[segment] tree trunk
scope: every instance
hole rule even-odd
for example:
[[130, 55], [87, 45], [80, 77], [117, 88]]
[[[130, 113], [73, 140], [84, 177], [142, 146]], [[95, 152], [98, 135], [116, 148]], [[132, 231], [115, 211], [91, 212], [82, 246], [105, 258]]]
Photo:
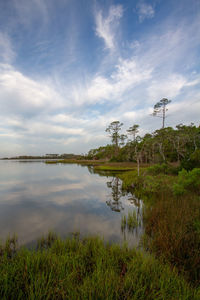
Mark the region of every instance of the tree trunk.
[[140, 163], [139, 156], [137, 156], [137, 167], [138, 177], [140, 174]]

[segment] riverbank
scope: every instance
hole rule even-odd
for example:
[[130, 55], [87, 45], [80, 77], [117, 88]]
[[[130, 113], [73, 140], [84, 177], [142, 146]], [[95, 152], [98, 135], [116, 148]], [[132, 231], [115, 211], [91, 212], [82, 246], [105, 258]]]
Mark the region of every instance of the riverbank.
[[78, 235], [68, 239], [62, 240], [53, 234], [49, 234], [46, 238], [41, 239], [38, 243], [38, 247], [34, 250], [29, 250], [25, 248], [17, 249], [17, 244], [15, 239], [10, 239], [0, 249], [0, 293], [1, 299], [16, 299], [16, 294], [18, 299], [142, 299], [199, 299], [200, 295], [200, 290], [191, 287], [182, 277], [178, 275], [176, 270], [171, 268], [166, 264], [162, 264], [151, 255], [137, 251], [134, 249], [128, 249], [126, 245], [122, 246], [105, 244], [103, 241], [96, 237], [90, 237], [81, 240]]
[[[179, 170], [178, 166], [162, 164], [149, 167], [142, 164], [139, 177], [135, 163], [111, 163], [99, 161], [89, 165], [90, 161], [83, 161], [91, 174], [95, 173], [109, 177], [108, 185], [112, 183], [112, 195], [130, 195], [129, 191], [133, 192], [133, 198], [142, 202], [140, 209], [141, 223], [144, 228], [144, 235], [141, 241], [142, 252], [117, 245], [107, 245], [97, 238], [88, 238], [80, 240], [77, 236], [66, 241], [60, 239], [52, 235], [40, 241], [37, 250], [23, 249], [17, 249], [16, 240], [11, 240], [0, 247], [0, 294], [2, 299], [14, 299], [17, 294], [19, 298], [48, 299], [75, 299], [79, 298], [104, 299], [108, 298], [119, 299], [199, 299], [200, 255], [200, 169], [195, 169], [191, 171]], [[55, 175], [54, 168], [57, 172], [56, 181], [62, 186], [58, 190], [64, 189], [64, 193], [59, 196], [61, 200], [66, 193], [67, 182], [65, 175], [70, 174], [70, 183], [77, 178], [72, 171], [74, 166], [46, 166], [41, 162], [41, 167], [34, 177], [39, 179], [32, 190], [38, 190], [46, 173]], [[116, 209], [116, 215], [122, 218], [121, 229], [129, 230], [138, 226], [138, 218], [135, 211], [124, 210], [121, 217]], [[71, 224], [66, 221], [71, 217], [74, 222], [74, 217], [67, 206], [62, 205], [61, 209], [64, 216], [64, 232]], [[37, 217], [45, 198], [38, 199], [34, 193], [33, 198], [38, 200]], [[94, 196], [99, 192], [96, 185], [89, 203], [91, 211]], [[101, 227], [106, 224], [104, 211], [99, 222]], [[90, 228], [94, 228], [87, 215], [87, 223], [85, 216], [82, 224], [86, 223]], [[87, 181], [93, 185], [95, 178], [99, 179], [99, 176], [87, 177]], [[76, 167], [79, 173], [86, 174], [87, 168]], [[79, 202], [81, 209], [86, 201], [81, 197]], [[120, 204], [120, 197], [114, 197], [115, 204]], [[34, 167], [26, 166], [26, 170], [31, 170], [31, 178]], [[114, 213], [111, 209], [107, 219], [111, 219]], [[48, 219], [55, 219], [54, 215], [47, 214]], [[47, 200], [51, 197], [53, 189], [47, 195]], [[17, 164], [21, 173], [23, 165]], [[53, 183], [51, 176], [51, 180], [45, 188]], [[112, 227], [115, 234], [118, 227]], [[75, 202], [73, 197], [70, 206]], [[98, 215], [95, 209], [95, 220]], [[105, 202], [100, 208], [106, 207]], [[55, 203], [52, 210], [56, 211]], [[31, 206], [31, 215], [34, 209]], [[20, 215], [20, 222], [22, 217], [24, 213]], [[99, 188], [102, 192], [103, 185]], [[83, 189], [80, 194], [85, 194]], [[79, 180], [75, 190], [79, 186]], [[25, 181], [26, 185], [30, 181]], [[42, 218], [46, 216], [46, 211]], [[71, 260], [73, 265], [69, 265]], [[127, 196], [126, 201], [130, 200]], [[104, 169], [99, 168], [101, 165]]]
[[170, 263], [172, 267], [176, 267], [179, 271], [188, 281], [197, 286], [200, 284], [200, 194], [200, 169], [198, 168], [188, 171], [182, 170], [178, 172], [178, 175], [174, 175], [174, 169], [168, 169], [166, 167], [156, 165], [152, 167], [144, 169], [138, 177], [136, 171], [132, 171], [117, 175], [123, 182], [122, 186], [124, 190], [131, 189], [137, 197], [143, 199], [144, 203], [143, 212], [143, 221], [145, 233], [143, 240], [144, 248], [158, 257], [164, 262]]
[[108, 176], [110, 174], [116, 176], [122, 180], [122, 188], [125, 192], [130, 191], [136, 195], [136, 197], [143, 200], [145, 204], [143, 208], [143, 221], [145, 233], [143, 240], [143, 247], [160, 258], [162, 261], [170, 263], [172, 267], [176, 267], [179, 271], [188, 281], [195, 285], [200, 283], [200, 206], [200, 169], [197, 168], [190, 171], [181, 170], [179, 165], [175, 164], [158, 164], [149, 166], [144, 164], [140, 166], [140, 175], [138, 176], [137, 164], [125, 162], [120, 163], [101, 161], [83, 161], [84, 165], [92, 165], [93, 172]]
[[[64, 159], [60, 159], [58, 160], [46, 160], [45, 163], [48, 164], [73, 164], [93, 166], [98, 170], [112, 171], [115, 170], [120, 171], [127, 170], [125, 171], [132, 170], [133, 170], [137, 168], [137, 164], [134, 162], [110, 162], [106, 160], [84, 160]], [[141, 164], [141, 167], [148, 167], [151, 165], [149, 164]]]

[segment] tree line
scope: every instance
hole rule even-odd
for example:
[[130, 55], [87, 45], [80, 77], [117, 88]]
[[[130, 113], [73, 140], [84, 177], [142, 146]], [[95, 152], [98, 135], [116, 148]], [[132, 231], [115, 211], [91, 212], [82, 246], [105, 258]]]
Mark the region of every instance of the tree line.
[[150, 163], [154, 164], [157, 163], [178, 162], [186, 169], [191, 169], [200, 166], [200, 126], [195, 126], [192, 122], [190, 125], [178, 124], [175, 129], [171, 127], [165, 127], [165, 121], [167, 108], [166, 107], [171, 101], [163, 97], [154, 107], [153, 116], [158, 116], [162, 118], [162, 128], [157, 130], [152, 133], [147, 133], [142, 137], [138, 135], [139, 131], [139, 124], [134, 124], [126, 130], [126, 134], [121, 134], [123, 123], [116, 121], [110, 123], [106, 130], [111, 140], [111, 144], [94, 149], [92, 149], [88, 152], [87, 159], [105, 159], [118, 162], [123, 161], [142, 163]]

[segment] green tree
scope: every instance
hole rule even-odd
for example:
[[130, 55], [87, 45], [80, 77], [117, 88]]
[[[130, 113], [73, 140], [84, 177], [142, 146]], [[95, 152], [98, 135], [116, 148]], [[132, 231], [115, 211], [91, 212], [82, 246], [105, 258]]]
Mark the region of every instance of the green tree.
[[128, 135], [132, 136], [133, 141], [135, 141], [136, 137], [136, 134], [140, 131], [138, 130], [139, 126], [139, 125], [136, 124], [130, 127], [129, 128], [127, 131]]
[[117, 153], [119, 148], [120, 140], [123, 139], [124, 139], [124, 135], [120, 135], [120, 131], [122, 126], [123, 126], [123, 123], [121, 123], [118, 121], [115, 121], [111, 122], [109, 126], [106, 128], [106, 132], [110, 133], [109, 134], [110, 139], [111, 137], [112, 143], [115, 147], [115, 156]]
[[155, 116], [162, 118], [162, 128], [166, 127], [165, 126], [165, 123], [166, 113], [168, 109], [166, 107], [170, 102], [171, 104], [171, 100], [166, 99], [168, 98], [164, 98], [162, 99], [154, 105], [154, 110], [152, 115]]

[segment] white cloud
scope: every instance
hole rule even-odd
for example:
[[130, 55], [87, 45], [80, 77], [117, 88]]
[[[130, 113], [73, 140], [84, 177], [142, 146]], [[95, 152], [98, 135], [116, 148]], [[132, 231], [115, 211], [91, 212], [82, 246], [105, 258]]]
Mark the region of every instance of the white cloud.
[[150, 79], [151, 75], [152, 69], [148, 68], [149, 67], [142, 66], [134, 59], [126, 59], [128, 60], [119, 59], [119, 61], [115, 68], [114, 72], [111, 75], [109, 79], [105, 77], [97, 75], [92, 81], [87, 91], [87, 98], [91, 103], [99, 102], [101, 103], [107, 101], [121, 101], [121, 96], [129, 89], [133, 89], [137, 85]]
[[29, 134], [35, 135], [36, 136], [40, 136], [44, 137], [45, 136], [47, 137], [56, 136], [60, 137], [60, 134], [62, 137], [68, 135], [83, 136], [85, 133], [83, 128], [69, 128], [64, 126], [60, 126], [52, 124], [46, 124], [45, 120], [42, 122], [33, 122], [29, 128]]
[[[110, 142], [104, 130], [113, 120], [121, 120], [124, 124], [125, 129], [135, 123], [140, 124], [142, 133], [153, 130], [159, 126], [159, 119], [150, 117], [154, 104], [162, 98], [166, 97], [172, 100], [169, 109], [169, 117], [166, 123], [172, 126], [178, 123], [188, 121], [199, 122], [199, 72], [194, 73], [194, 69], [198, 70], [198, 55], [197, 50], [200, 44], [199, 36], [199, 20], [195, 19], [189, 24], [185, 22], [180, 22], [176, 25], [167, 18], [150, 32], [137, 36], [132, 35], [133, 40], [129, 40], [129, 45], [128, 49], [121, 48], [120, 21], [124, 12], [121, 5], [113, 5], [104, 15], [104, 11], [96, 11], [96, 34], [105, 44], [105, 48], [111, 50], [103, 53], [92, 66], [93, 73], [89, 73], [90, 65], [87, 70], [87, 60], [83, 64], [79, 55], [80, 66], [75, 64], [70, 69], [71, 58], [76, 50], [79, 34], [79, 27], [72, 30], [71, 37], [77, 32], [74, 42], [67, 33], [66, 45], [50, 39], [45, 34], [46, 40], [36, 42], [33, 47], [36, 54], [45, 55], [35, 63], [39, 63], [43, 69], [42, 60], [52, 65], [52, 73], [42, 77], [36, 75], [37, 69], [34, 64], [34, 78], [26, 75], [16, 67], [11, 65], [15, 58], [12, 42], [6, 34], [0, 34], [0, 58], [3, 63], [0, 67], [0, 121], [1, 143], [4, 154], [9, 147], [9, 153], [13, 150], [12, 154], [45, 153], [51, 152], [60, 153], [74, 152], [78, 153], [85, 152], [90, 149]], [[20, 5], [27, 5], [24, 0], [18, 6], [22, 19], [23, 26], [34, 21], [36, 17], [35, 13], [39, 10], [39, 18], [43, 13], [39, 3], [44, 3], [44, 16], [47, 12], [47, 1], [31, 0], [31, 4], [27, 9], [27, 20], [22, 16], [26, 14], [26, 8], [20, 12]], [[141, 21], [147, 18], [153, 17], [154, 13], [143, 1], [140, 7]], [[60, 43], [61, 49], [66, 48], [60, 61], [62, 65], [58, 65], [54, 60], [58, 55], [56, 51], [56, 43]], [[124, 35], [123, 45], [127, 45], [127, 35]], [[31, 7], [35, 2], [36, 8], [32, 15]], [[75, 56], [71, 59], [75, 63]], [[70, 32], [72, 26], [68, 26]], [[14, 0], [16, 6], [18, 1]]]
[[151, 99], [155, 99], [155, 101], [162, 99], [163, 97], [170, 98], [174, 98], [180, 93], [182, 88], [187, 84], [187, 80], [181, 75], [177, 74], [172, 74], [165, 78], [160, 79], [156, 80], [153, 80], [150, 84], [148, 88], [148, 92], [150, 100]]
[[0, 32], [0, 62], [7, 63], [11, 63], [15, 57], [15, 52], [14, 52], [12, 44], [10, 39], [8, 35], [5, 33]]
[[112, 5], [109, 10], [108, 15], [108, 16], [104, 18], [102, 10], [98, 11], [95, 16], [96, 24], [96, 35], [104, 40], [106, 48], [113, 50], [115, 47], [115, 38], [116, 30], [119, 24], [119, 19], [122, 17], [123, 13], [123, 9], [121, 5]]
[[16, 70], [10, 65], [0, 64], [0, 109], [1, 113], [3, 112], [22, 115], [28, 114], [29, 115], [42, 112], [39, 110], [49, 110], [57, 108], [63, 106], [63, 99], [48, 82], [40, 82], [32, 79], [25, 76], [20, 72]]
[[200, 84], [200, 78], [196, 78], [198, 79], [195, 79], [191, 81], [187, 82], [186, 86], [189, 86], [187, 87], [191, 86], [195, 86], [199, 84]]
[[140, 1], [137, 6], [138, 15], [139, 17], [139, 21], [142, 22], [146, 19], [148, 19], [153, 18], [155, 14], [155, 10], [154, 9], [151, 5], [144, 2], [145, 1]]

